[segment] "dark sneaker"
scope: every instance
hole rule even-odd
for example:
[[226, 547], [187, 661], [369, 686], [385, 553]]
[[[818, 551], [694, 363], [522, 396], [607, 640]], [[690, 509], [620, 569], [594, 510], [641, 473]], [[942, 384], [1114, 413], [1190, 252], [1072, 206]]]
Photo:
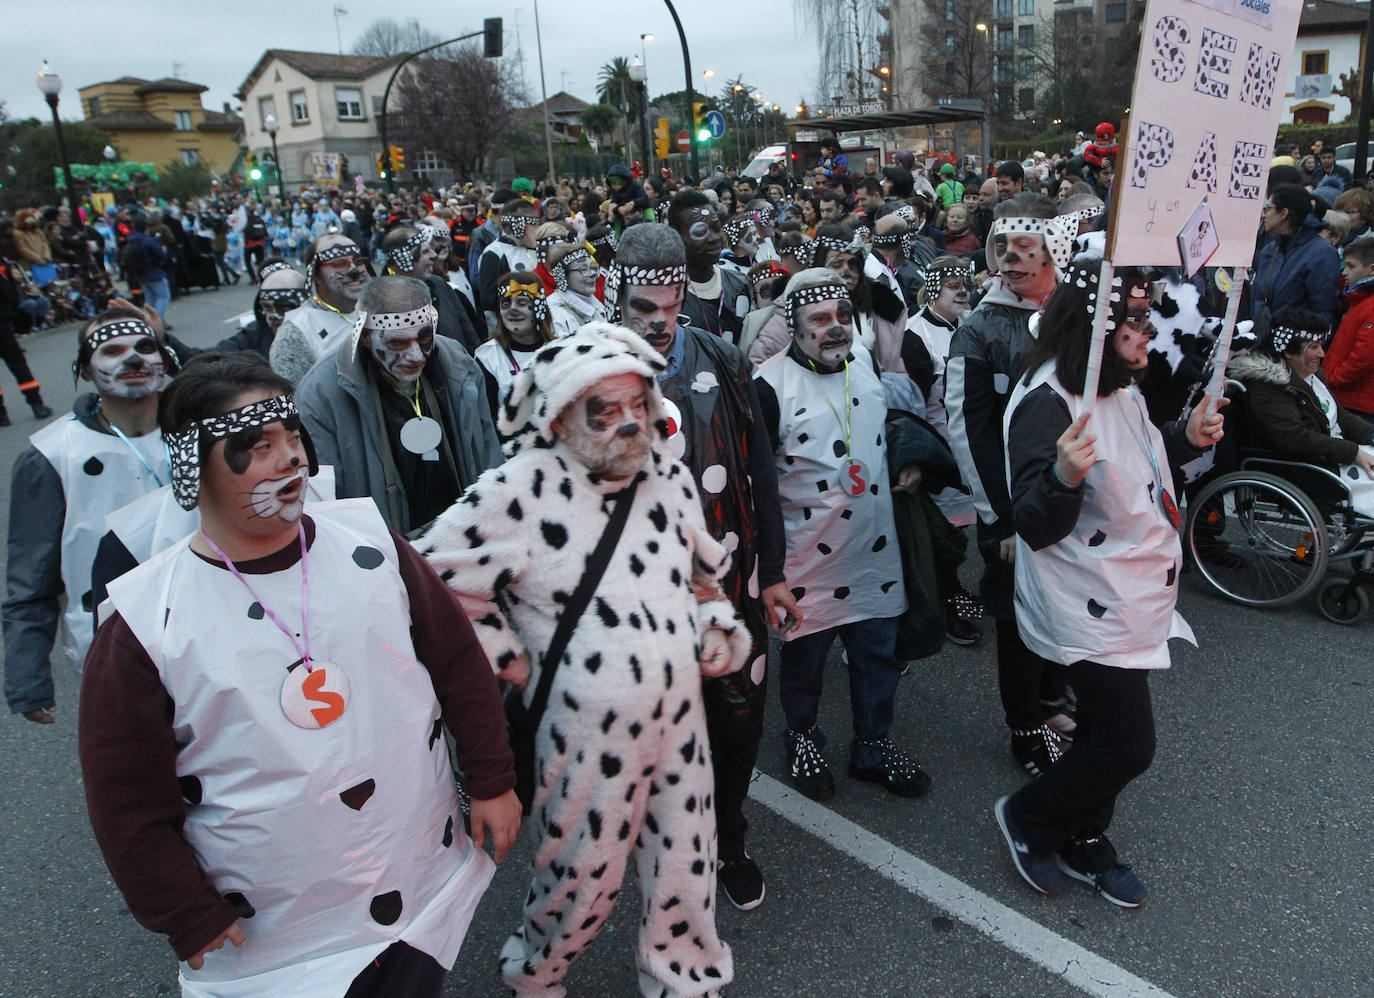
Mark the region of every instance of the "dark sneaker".
[[718, 861], [717, 868], [718, 883], [733, 906], [740, 911], [749, 911], [758, 907], [764, 899], [766, 890], [763, 876], [756, 863], [746, 853], [742, 859]]
[[1011, 752], [1017, 763], [1033, 777], [1039, 776], [1061, 757], [1064, 751], [1063, 741], [1059, 734], [1045, 724], [1036, 728], [1027, 730], [1013, 729], [1011, 739]]
[[801, 733], [788, 729], [787, 734], [789, 773], [792, 785], [804, 795], [814, 800], [827, 800], [835, 795], [835, 784], [832, 774], [821, 753], [822, 740], [814, 727], [807, 732]]
[[949, 616], [946, 629], [948, 640], [957, 645], [968, 647], [977, 645], [981, 638], [981, 631], [966, 619], [958, 616]]
[[1115, 851], [1103, 834], [1091, 838], [1071, 840], [1061, 851], [1057, 859], [1058, 867], [1069, 876], [1090, 885], [1107, 900], [1123, 908], [1137, 908], [1144, 904], [1148, 895], [1146, 887], [1129, 865], [1117, 861]]
[[1003, 796], [994, 805], [994, 815], [1010, 850], [1012, 862], [1020, 876], [1037, 891], [1048, 896], [1055, 896], [1062, 892], [1065, 885], [1064, 877], [1054, 857], [1035, 853], [1031, 850], [1009, 812], [1009, 797]]
[[34, 403], [30, 403], [33, 414], [35, 418], [41, 420], [49, 418], [54, 414], [53, 410], [41, 401]]
[[[931, 789], [931, 779], [910, 755], [886, 738], [869, 741], [856, 740], [852, 743], [849, 770], [850, 776], [858, 780], [880, 784], [896, 795], [906, 797], [921, 797]], [[855, 759], [861, 749], [878, 749], [881, 753], [881, 760], [876, 766], [860, 767]]]

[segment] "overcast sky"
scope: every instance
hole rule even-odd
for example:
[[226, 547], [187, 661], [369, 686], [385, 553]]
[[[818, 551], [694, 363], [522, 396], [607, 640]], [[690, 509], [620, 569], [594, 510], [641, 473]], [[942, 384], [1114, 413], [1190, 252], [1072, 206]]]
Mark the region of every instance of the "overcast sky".
[[[224, 5], [173, 4], [160, 0], [130, 0], [113, 6], [106, 0], [60, 0], [13, 6], [7, 17], [10, 58], [0, 61], [0, 94], [11, 117], [50, 116], [33, 80], [44, 57], [63, 78], [62, 118], [80, 120], [79, 87], [128, 75], [152, 79], [175, 75], [210, 87], [203, 98], [206, 108], [217, 109], [232, 96], [267, 47], [338, 52], [333, 0], [238, 0]], [[798, 36], [790, 0], [744, 8], [735, 0], [676, 0], [690, 48], [696, 87], [701, 88], [703, 69], [715, 70], [706, 88], [715, 94], [726, 79], [739, 75], [789, 112], [811, 89], [815, 77], [816, 45]], [[563, 90], [593, 101], [598, 67], [616, 56], [631, 57], [640, 51], [640, 33], [656, 36], [646, 47], [650, 94], [683, 89], [685, 82], [680, 46], [671, 17], [662, 3], [546, 0], [539, 6], [548, 94]], [[479, 30], [486, 16], [504, 17], [506, 54], [516, 51], [518, 30], [531, 98], [539, 101], [539, 74], [532, 0], [471, 4], [393, 0], [381, 5], [337, 0], [349, 12], [339, 17], [344, 52], [380, 12], [402, 21], [414, 18], [444, 38]]]

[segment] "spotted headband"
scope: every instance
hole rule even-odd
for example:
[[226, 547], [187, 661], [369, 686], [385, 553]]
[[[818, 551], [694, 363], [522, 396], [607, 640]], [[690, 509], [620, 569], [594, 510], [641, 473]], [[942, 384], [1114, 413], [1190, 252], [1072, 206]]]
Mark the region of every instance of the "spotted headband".
[[523, 238], [528, 226], [537, 220], [529, 216], [521, 214], [509, 215], [502, 215], [502, 227], [507, 229], [513, 238], [518, 239]]
[[605, 233], [590, 240], [590, 244], [594, 247], [607, 247], [613, 251], [618, 248], [618, 241], [614, 231], [608, 229]]
[[1073, 240], [1077, 233], [1077, 220], [1063, 217], [1049, 219], [1018, 217], [1007, 217], [995, 220], [990, 232], [990, 237], [1031, 233], [1042, 235], [1055, 266], [1062, 269], [1067, 266], [1072, 258]]
[[413, 235], [397, 246], [387, 252], [387, 257], [393, 268], [400, 272], [408, 272], [414, 269], [417, 257], [421, 250], [431, 242], [431, 235], [427, 226], [420, 229]]
[[1285, 352], [1290, 344], [1296, 341], [1303, 341], [1320, 342], [1325, 339], [1325, 334], [1318, 334], [1311, 331], [1284, 326], [1274, 326], [1271, 331], [1271, 338], [1274, 350], [1281, 354]]
[[812, 259], [817, 249], [824, 248], [831, 251], [850, 253], [856, 253], [861, 252], [863, 248], [861, 240], [856, 235], [848, 241], [832, 236], [818, 236], [812, 242]]
[[304, 288], [284, 288], [258, 291], [258, 300], [276, 305], [285, 304], [296, 306], [303, 304], [306, 299], [306, 292]]
[[[1085, 263], [1074, 263], [1067, 269], [1062, 286], [1073, 286], [1086, 291], [1086, 308], [1090, 317], [1094, 315], [1096, 310], [1100, 279], [1099, 275], [1100, 261], [1090, 260]], [[1122, 302], [1121, 289], [1124, 285], [1121, 276], [1114, 274], [1112, 280], [1112, 289], [1109, 299], [1109, 306]], [[1115, 330], [1116, 324], [1109, 307], [1106, 323], [1106, 328], [1109, 332]]]
[[850, 295], [846, 286], [841, 283], [826, 283], [801, 288], [787, 295], [783, 300], [784, 315], [789, 329], [794, 327], [796, 310], [806, 305], [832, 300], [850, 300]]
[[746, 216], [735, 216], [725, 222], [723, 228], [725, 234], [732, 244], [740, 237], [746, 227], [757, 225], [756, 217]]
[[265, 265], [259, 269], [259, 281], [273, 273], [284, 270], [289, 271], [293, 269], [290, 265], [284, 262], [278, 261]]
[[548, 309], [542, 285], [538, 279], [525, 277], [521, 275], [513, 275], [497, 285], [498, 296], [505, 299], [514, 299], [523, 295], [532, 299], [531, 311], [535, 320], [541, 322], [548, 316]]
[[790, 251], [802, 269], [807, 269], [811, 267], [815, 257], [818, 246], [815, 240], [806, 240]]
[[150, 336], [156, 339], [156, 335], [152, 327], [145, 321], [138, 318], [131, 317], [127, 319], [120, 319], [100, 325], [90, 333], [85, 342], [91, 350], [112, 339], [123, 336], [131, 335]]
[[752, 286], [756, 287], [765, 281], [782, 276], [790, 276], [790, 272], [782, 265], [775, 261], [769, 261], [765, 269], [761, 269], [756, 273], [752, 273], [749, 277]]
[[953, 280], [959, 280], [968, 285], [972, 284], [974, 272], [971, 263], [963, 266], [949, 266], [927, 269], [925, 273], [925, 285], [929, 288], [942, 288], [946, 282]]
[[552, 275], [558, 291], [565, 292], [569, 289], [566, 270], [568, 265], [580, 261], [585, 260], [594, 264], [594, 258], [589, 247], [584, 245], [562, 257], [552, 269]]
[[359, 309], [353, 316], [353, 331], [351, 339], [352, 352], [356, 356], [364, 330], [368, 328], [379, 331], [415, 328], [427, 325], [434, 326], [437, 332], [438, 313], [435, 306], [431, 303], [405, 312], [383, 313], [370, 313]]
[[184, 429], [167, 435], [173, 493], [179, 504], [186, 509], [193, 509], [198, 501], [201, 480], [199, 446], [203, 435], [211, 440], [222, 439], [244, 430], [299, 416], [292, 396], [283, 395], [253, 403], [231, 412], [194, 421]]
[[1076, 223], [1103, 215], [1106, 210], [1105, 205], [1098, 205], [1060, 214], [1059, 218], [1065, 220], [1071, 220]]
[[307, 265], [307, 281], [312, 285], [319, 265], [340, 259], [347, 258], [360, 257], [366, 260], [366, 256], [356, 243], [350, 242], [334, 245], [315, 253]]
[[561, 243], [575, 241], [575, 235], [570, 232], [555, 236], [551, 236], [536, 240], [536, 250], [537, 258], [542, 262], [546, 260], [548, 253], [553, 247]]

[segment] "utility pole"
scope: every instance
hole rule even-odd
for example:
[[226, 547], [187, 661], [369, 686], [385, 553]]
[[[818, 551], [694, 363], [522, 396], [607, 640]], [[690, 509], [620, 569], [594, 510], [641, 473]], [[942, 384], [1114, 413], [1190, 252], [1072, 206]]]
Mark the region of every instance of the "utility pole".
[[536, 36], [540, 70], [541, 92], [543, 103], [543, 114], [545, 126], [545, 137], [548, 167], [548, 179], [551, 184], [556, 182], [554, 168], [551, 135], [551, 126], [545, 78], [545, 72], [542, 54], [542, 41], [538, 5], [538, 0], [533, 0], [534, 14], [536, 25]]
[[693, 182], [700, 182], [698, 140], [693, 122], [693, 105], [695, 101], [695, 92], [691, 67], [689, 48], [681, 21], [671, 0], [664, 1], [674, 21], [679, 37], [682, 50], [686, 80], [686, 96], [685, 119], [689, 136], [689, 166]]

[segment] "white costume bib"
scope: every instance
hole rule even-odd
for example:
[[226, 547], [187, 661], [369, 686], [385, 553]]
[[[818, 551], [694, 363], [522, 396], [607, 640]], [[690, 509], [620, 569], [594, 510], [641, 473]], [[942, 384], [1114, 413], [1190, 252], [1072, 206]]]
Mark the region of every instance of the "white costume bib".
[[[911, 318], [907, 328], [923, 342], [934, 364], [935, 378], [926, 400], [925, 418], [948, 443], [948, 419], [945, 403], [946, 366], [954, 330], [926, 318], [923, 310]], [[959, 526], [970, 526], [976, 521], [976, 515], [972, 495], [951, 488], [943, 490], [933, 497], [943, 513], [953, 523]]]
[[[110, 585], [111, 601], [148, 652], [173, 703], [178, 778], [188, 802], [184, 836], [222, 896], [240, 908], [247, 944], [206, 954], [203, 971], [181, 967], [182, 994], [196, 998], [320, 998], [343, 995], [367, 963], [396, 940], [405, 942], [450, 968], [495, 865], [466, 837], [433, 686], [410, 641], [410, 609], [393, 542], [371, 499], [316, 503], [311, 510], [317, 533], [309, 551], [311, 653], [345, 670], [352, 690], [341, 718], [318, 731], [295, 726], [283, 715], [279, 691], [298, 653], [233, 573], [198, 558], [185, 539]], [[288, 625], [301, 620], [301, 567], [248, 577], [255, 591]]]
[[[1085, 491], [1080, 516], [1069, 536], [1037, 552], [1018, 538], [1015, 567], [1015, 607], [1020, 634], [1030, 649], [1045, 658], [1066, 665], [1085, 660], [1118, 668], [1169, 668], [1168, 638], [1180, 636], [1193, 643], [1192, 631], [1175, 610], [1182, 553], [1180, 538], [1159, 504], [1158, 487], [1175, 491], [1162, 437], [1149, 419], [1143, 421], [1128, 388], [1097, 400], [1090, 425], [1098, 458], [1083, 482]], [[1065, 390], [1048, 363], [1035, 372], [1028, 385], [1019, 378], [1004, 415], [1004, 434], [1009, 432], [1012, 414], [1029, 391], [1045, 383], [1064, 399], [1074, 420], [1083, 412], [1083, 398]], [[1145, 444], [1146, 432], [1163, 480], [1158, 486]]]
[[97, 432], [72, 416], [45, 426], [30, 438], [31, 443], [49, 461], [61, 479], [66, 506], [61, 547], [61, 574], [67, 597], [62, 645], [80, 674], [93, 634], [92, 569], [99, 542], [105, 531], [105, 515], [159, 488], [160, 483], [129, 447], [135, 447], [162, 482], [170, 481], [168, 457], [160, 431], [129, 438], [129, 445], [115, 435]]
[[[855, 345], [849, 364], [849, 432], [852, 461], [845, 456], [845, 371], [820, 375], [796, 362], [786, 351], [772, 356], [758, 368], [757, 376], [773, 388], [779, 403], [778, 483], [787, 542], [786, 577], [803, 611], [806, 622], [787, 640], [857, 621], [899, 616], [907, 606], [888, 479], [885, 432], [887, 409], [883, 387], [867, 351]], [[859, 489], [846, 466], [858, 463], [863, 487]]]
[[589, 322], [609, 320], [609, 313], [605, 305], [594, 297], [586, 298], [569, 291], [556, 291], [547, 298], [552, 319], [555, 336], [559, 338], [570, 335]]
[[498, 402], [504, 403], [510, 392], [519, 368], [523, 368], [532, 361], [537, 349], [529, 351], [514, 350], [508, 353], [495, 339], [488, 339], [478, 346], [472, 355], [497, 381], [499, 391]]
[[283, 323], [290, 323], [300, 331], [313, 353], [316, 360], [350, 338], [354, 330], [353, 313], [344, 314], [308, 300], [283, 317]]

